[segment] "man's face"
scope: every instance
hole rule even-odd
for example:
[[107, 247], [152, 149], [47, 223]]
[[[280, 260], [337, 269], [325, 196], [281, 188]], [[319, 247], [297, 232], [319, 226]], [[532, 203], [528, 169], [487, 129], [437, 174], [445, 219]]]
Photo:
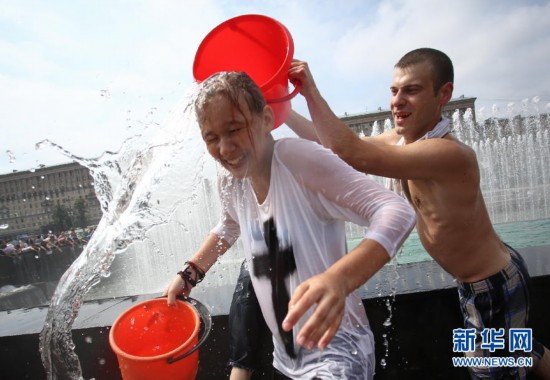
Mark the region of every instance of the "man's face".
[[219, 95], [210, 101], [203, 111], [206, 116], [200, 124], [202, 138], [205, 142], [209, 153], [215, 159], [235, 177], [242, 178], [255, 175], [261, 166], [260, 159], [262, 157], [265, 144], [263, 120], [261, 117], [254, 117], [250, 112], [245, 102], [241, 102], [241, 112], [224, 96]]
[[442, 103], [441, 98], [441, 90], [434, 94], [432, 73], [428, 61], [404, 68], [395, 68], [391, 88], [391, 99], [390, 104], [397, 133], [405, 137], [406, 142], [413, 142], [422, 136], [433, 128], [441, 118]]

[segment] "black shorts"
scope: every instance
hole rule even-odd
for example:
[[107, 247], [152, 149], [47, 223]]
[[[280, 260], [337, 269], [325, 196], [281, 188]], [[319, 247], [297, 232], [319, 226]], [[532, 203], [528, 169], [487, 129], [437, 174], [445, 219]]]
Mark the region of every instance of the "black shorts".
[[[245, 261], [242, 265], [230, 308], [229, 315], [230, 347], [230, 356], [228, 365], [253, 371], [259, 370], [267, 358], [260, 357], [261, 352], [265, 355], [266, 350], [265, 343], [267, 340], [271, 345], [271, 334], [264, 320], [251, 280]], [[267, 347], [268, 352], [272, 353], [272, 348]]]

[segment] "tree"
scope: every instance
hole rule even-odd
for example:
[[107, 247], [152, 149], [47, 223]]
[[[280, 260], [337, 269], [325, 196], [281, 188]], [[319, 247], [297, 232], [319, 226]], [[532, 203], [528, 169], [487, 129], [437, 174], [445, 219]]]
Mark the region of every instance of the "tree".
[[73, 225], [73, 221], [68, 209], [62, 205], [57, 205], [54, 210], [52, 216], [54, 229], [58, 231], [65, 231], [70, 229]]
[[86, 205], [84, 199], [80, 198], [75, 201], [74, 206], [75, 215], [74, 224], [75, 227], [85, 227], [87, 224], [87, 215]]

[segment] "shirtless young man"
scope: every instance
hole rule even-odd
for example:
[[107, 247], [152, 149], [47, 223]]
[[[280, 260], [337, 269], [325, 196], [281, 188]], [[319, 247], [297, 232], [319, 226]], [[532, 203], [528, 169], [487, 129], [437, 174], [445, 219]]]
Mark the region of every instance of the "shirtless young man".
[[[435, 49], [423, 48], [409, 52], [396, 64], [391, 87], [391, 106], [395, 127], [379, 136], [361, 138], [337, 118], [319, 92], [306, 62], [294, 61], [289, 71], [290, 80], [299, 80], [302, 84], [301, 92], [307, 103], [312, 122], [292, 111], [286, 123], [301, 137], [316, 140], [332, 150], [357, 170], [394, 179], [416, 211], [418, 234], [425, 249], [441, 267], [456, 278], [466, 327], [475, 328], [479, 332], [485, 328], [525, 327], [529, 306], [529, 299], [524, 282], [529, 278], [521, 257], [512, 249], [504, 244], [494, 230], [480, 189], [480, 175], [475, 151], [452, 136], [448, 120], [442, 118], [442, 108], [452, 97], [454, 75], [452, 61], [443, 53]], [[533, 354], [536, 370], [545, 380], [550, 378], [550, 355], [545, 347], [533, 341]], [[472, 377], [487, 375], [497, 377], [501, 372], [517, 374], [519, 379], [525, 377], [524, 368], [472, 368]], [[505, 297], [504, 313], [499, 313], [492, 303], [501, 296]], [[513, 276], [497, 290], [490, 291], [501, 279]], [[475, 356], [489, 356], [490, 352], [476, 348]], [[292, 308], [287, 319], [291, 319], [300, 311]], [[481, 297], [492, 298], [484, 305], [478, 304]], [[521, 312], [516, 310], [516, 304], [521, 304]], [[529, 355], [521, 351], [518, 356]]]

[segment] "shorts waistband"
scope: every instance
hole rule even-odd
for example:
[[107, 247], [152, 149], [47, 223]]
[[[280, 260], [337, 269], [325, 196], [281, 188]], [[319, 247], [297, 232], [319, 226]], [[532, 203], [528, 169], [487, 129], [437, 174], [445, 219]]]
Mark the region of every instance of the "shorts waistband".
[[520, 271], [519, 270], [518, 266], [521, 265], [522, 259], [518, 252], [509, 246], [505, 244], [506, 247], [510, 253], [511, 259], [509, 263], [501, 270], [495, 274], [483, 280], [472, 282], [462, 282], [457, 280], [457, 285], [466, 291], [471, 294], [483, 293], [488, 291], [497, 287], [511, 278]]

